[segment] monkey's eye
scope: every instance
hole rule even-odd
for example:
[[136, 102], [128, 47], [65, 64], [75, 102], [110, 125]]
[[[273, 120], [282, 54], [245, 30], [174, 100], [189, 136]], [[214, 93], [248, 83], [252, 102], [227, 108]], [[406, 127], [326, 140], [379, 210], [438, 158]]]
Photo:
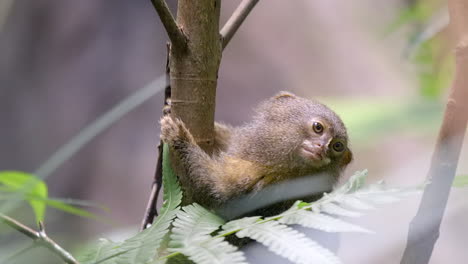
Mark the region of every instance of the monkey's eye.
[[332, 147], [334, 151], [339, 152], [340, 152], [344, 151], [345, 147], [345, 145], [340, 141], [336, 141], [338, 142], [333, 143]]
[[316, 132], [318, 134], [322, 133], [324, 128], [322, 124], [318, 122], [314, 122], [313, 124], [313, 128], [314, 132]]

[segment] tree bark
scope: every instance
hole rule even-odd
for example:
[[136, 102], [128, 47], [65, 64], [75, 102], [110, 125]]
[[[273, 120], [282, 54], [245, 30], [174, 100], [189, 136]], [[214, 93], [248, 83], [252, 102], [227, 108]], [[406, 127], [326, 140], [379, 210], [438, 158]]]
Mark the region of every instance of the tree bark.
[[170, 79], [172, 92], [171, 97], [171, 114], [184, 122], [200, 146], [210, 154], [212, 150], [214, 134], [214, 117], [216, 90], [218, 73], [222, 52], [222, 44], [219, 30], [220, 0], [179, 0], [177, 12], [177, 23], [189, 40], [185, 48], [178, 45], [172, 45], [170, 53]]

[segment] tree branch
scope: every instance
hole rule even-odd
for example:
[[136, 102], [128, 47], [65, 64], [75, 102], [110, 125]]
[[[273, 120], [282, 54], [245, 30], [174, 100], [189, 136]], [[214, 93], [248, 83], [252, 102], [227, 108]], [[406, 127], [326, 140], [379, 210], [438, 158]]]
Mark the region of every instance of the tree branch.
[[165, 0], [151, 0], [152, 3], [158, 14], [172, 44], [177, 47], [182, 48], [187, 45], [187, 38], [183, 32], [178, 26]]
[[450, 27], [456, 33], [457, 45], [455, 50], [456, 62], [456, 68], [455, 77], [446, 107], [443, 122], [439, 134], [428, 175], [429, 183], [425, 189], [419, 209], [410, 225], [407, 246], [400, 264], [425, 264], [429, 262], [435, 243], [439, 236], [440, 225], [446, 206], [451, 187], [455, 174], [467, 124], [468, 114], [468, 73], [468, 6], [465, 0], [448, 0], [451, 23]]
[[[170, 59], [171, 110], [171, 116], [182, 120], [200, 147], [209, 154], [212, 154], [214, 139], [214, 124], [216, 91], [219, 67], [222, 55], [222, 46], [219, 28], [219, 23], [221, 0], [178, 0], [177, 23], [181, 27], [189, 40], [185, 51], [175, 46], [171, 46]], [[203, 195], [199, 190], [195, 190], [191, 184], [185, 169], [176, 156], [171, 156], [173, 169], [178, 176], [184, 192], [184, 205], [197, 200], [197, 195]]]
[[223, 27], [220, 33], [222, 37], [222, 48], [224, 49], [237, 31], [240, 26], [258, 2], [260, 0], [243, 0]]
[[0, 213], [0, 221], [4, 223], [14, 229], [20, 232], [33, 240], [35, 244], [45, 247], [61, 258], [65, 262], [71, 264], [78, 264], [78, 262], [73, 256], [54, 241], [50, 238], [49, 238], [45, 232], [43, 225], [39, 222], [40, 228], [38, 232], [33, 230], [14, 219], [10, 217]]

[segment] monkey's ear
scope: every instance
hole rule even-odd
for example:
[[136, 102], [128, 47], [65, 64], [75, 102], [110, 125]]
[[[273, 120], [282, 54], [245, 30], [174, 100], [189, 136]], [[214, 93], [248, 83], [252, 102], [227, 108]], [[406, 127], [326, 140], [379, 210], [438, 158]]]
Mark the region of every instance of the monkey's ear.
[[274, 99], [278, 99], [291, 98], [296, 98], [296, 95], [293, 94], [289, 92], [285, 91], [282, 91], [278, 93], [274, 96]]

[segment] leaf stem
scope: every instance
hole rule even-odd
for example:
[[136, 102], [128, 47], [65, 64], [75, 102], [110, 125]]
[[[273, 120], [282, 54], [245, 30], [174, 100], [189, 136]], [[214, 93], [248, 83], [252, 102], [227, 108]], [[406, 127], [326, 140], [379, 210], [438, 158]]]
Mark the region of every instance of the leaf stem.
[[182, 253], [178, 251], [177, 251], [175, 252], [174, 252], [165, 256], [161, 257], [157, 260], [160, 260], [158, 261], [168, 259], [170, 258], [178, 255]]

